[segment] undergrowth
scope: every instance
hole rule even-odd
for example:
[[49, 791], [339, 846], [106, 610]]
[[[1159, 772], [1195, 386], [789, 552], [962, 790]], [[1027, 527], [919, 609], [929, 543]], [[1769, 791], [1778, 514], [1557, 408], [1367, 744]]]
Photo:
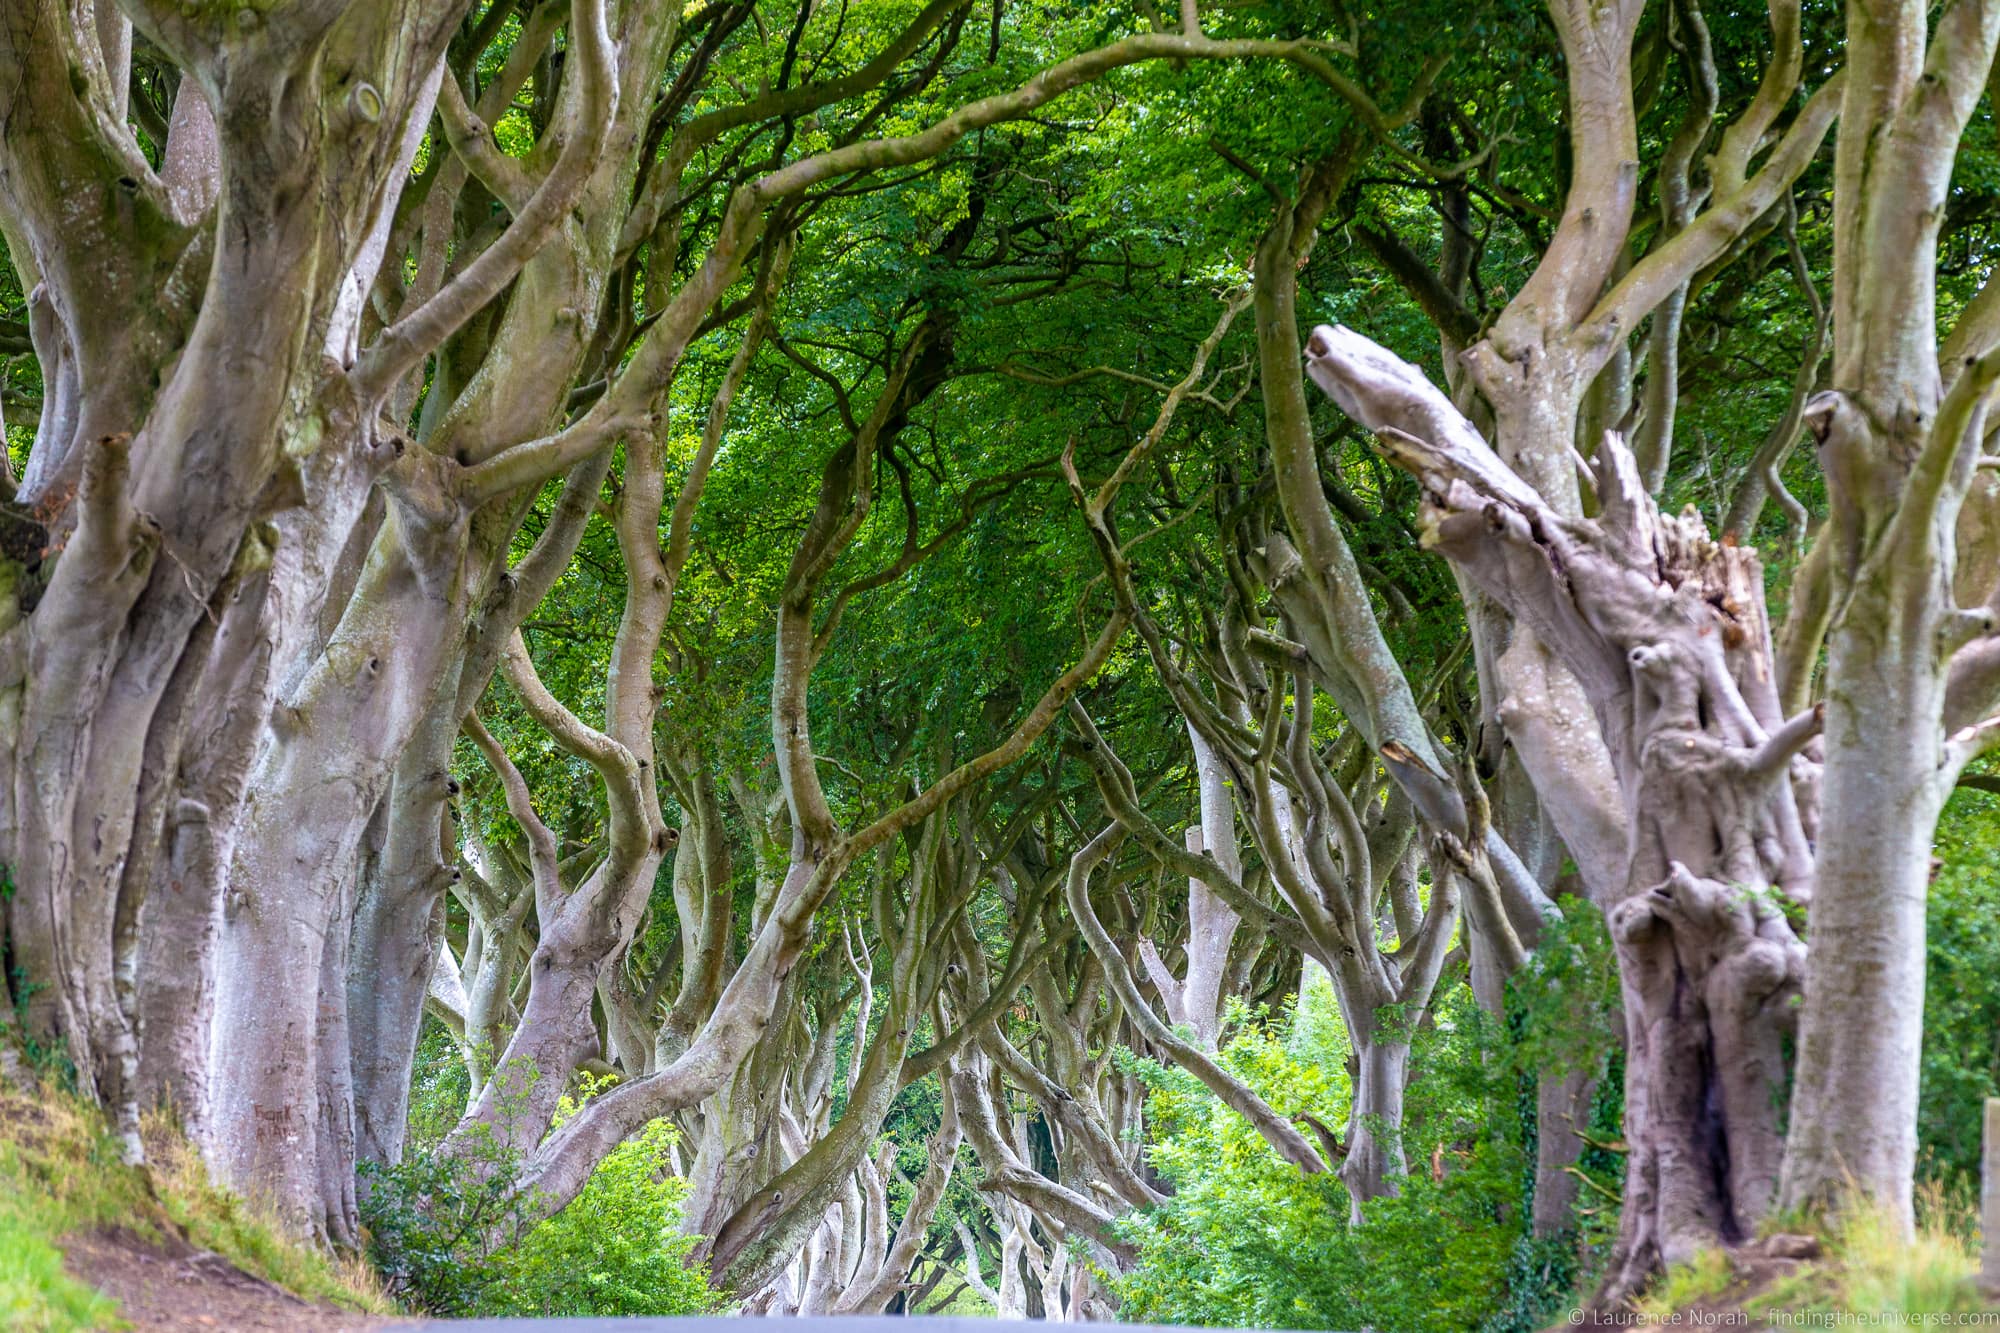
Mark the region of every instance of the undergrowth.
[[1866, 1202], [1850, 1206], [1836, 1222], [1822, 1225], [1796, 1214], [1774, 1216], [1765, 1232], [1817, 1234], [1824, 1256], [1756, 1290], [1745, 1290], [1757, 1281], [1752, 1270], [1740, 1268], [1725, 1249], [1705, 1250], [1687, 1263], [1670, 1268], [1637, 1304], [1638, 1313], [1654, 1321], [1669, 1321], [1697, 1306], [1739, 1306], [1754, 1322], [1791, 1326], [1803, 1316], [1850, 1317], [1894, 1325], [1936, 1323], [1941, 1317], [1995, 1310], [1977, 1289], [1978, 1247], [1975, 1209], [1969, 1199], [1932, 1186], [1920, 1192], [1915, 1233], [1907, 1236], [1886, 1209]]
[[143, 1127], [148, 1163], [143, 1169], [125, 1166], [98, 1112], [73, 1094], [46, 1084], [23, 1092], [0, 1086], [0, 1327], [36, 1333], [118, 1327], [115, 1303], [70, 1277], [63, 1269], [61, 1239], [72, 1234], [118, 1228], [155, 1243], [179, 1242], [217, 1254], [247, 1272], [312, 1301], [378, 1314], [394, 1312], [371, 1275], [359, 1261], [347, 1264], [289, 1240], [265, 1211], [213, 1185], [192, 1147], [168, 1116], [150, 1115]]
[[1753, 1310], [1803, 1310], [1887, 1316], [1934, 1316], [1993, 1310], [1993, 1303], [1983, 1298], [1977, 1287], [1978, 1259], [1975, 1216], [1969, 1203], [1931, 1188], [1920, 1197], [1915, 1235], [1906, 1237], [1885, 1209], [1867, 1204], [1852, 1206], [1829, 1231], [1827, 1259], [1775, 1284], [1753, 1303]]
[[[459, 1155], [449, 1156], [418, 1143], [398, 1166], [362, 1168], [368, 1187], [362, 1209], [372, 1260], [392, 1291], [410, 1307], [432, 1314], [462, 1316], [667, 1316], [715, 1313], [726, 1303], [709, 1288], [707, 1265], [689, 1261], [697, 1239], [680, 1233], [685, 1183], [671, 1172], [674, 1131], [668, 1121], [657, 1119], [609, 1154], [566, 1208], [545, 1217], [541, 1199], [518, 1186], [519, 1158], [483, 1125], [475, 1126]], [[577, 1092], [563, 1096], [556, 1117], [558, 1126], [612, 1081], [585, 1076]]]
[[1641, 1314], [1662, 1318], [1691, 1306], [1714, 1302], [1724, 1294], [1735, 1280], [1736, 1274], [1727, 1252], [1721, 1249], [1704, 1249], [1687, 1262], [1672, 1266], [1636, 1304]]

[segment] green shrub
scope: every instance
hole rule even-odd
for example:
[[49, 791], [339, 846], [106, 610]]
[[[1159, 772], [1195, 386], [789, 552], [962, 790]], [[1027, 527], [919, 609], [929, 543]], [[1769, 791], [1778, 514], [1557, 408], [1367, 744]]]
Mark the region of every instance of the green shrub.
[[493, 1256], [493, 1275], [476, 1302], [479, 1313], [502, 1315], [686, 1315], [712, 1312], [721, 1304], [710, 1288], [706, 1266], [689, 1262], [694, 1239], [679, 1234], [685, 1183], [671, 1174], [672, 1126], [659, 1119], [617, 1149], [600, 1164], [579, 1196], [560, 1212], [540, 1222], [517, 1245]]
[[[1176, 1189], [1168, 1202], [1123, 1224], [1141, 1252], [1135, 1270], [1115, 1281], [1122, 1319], [1299, 1328], [1374, 1328], [1396, 1333], [1437, 1333], [1476, 1327], [1502, 1298], [1525, 1212], [1520, 1137], [1495, 1064], [1478, 1056], [1488, 1037], [1478, 1012], [1456, 997], [1417, 1032], [1403, 1141], [1412, 1167], [1397, 1196], [1369, 1202], [1362, 1226], [1350, 1226], [1348, 1195], [1333, 1175], [1304, 1176], [1278, 1158], [1252, 1129], [1184, 1072], [1137, 1060], [1129, 1062], [1149, 1084], [1149, 1156]], [[1346, 1119], [1348, 1092], [1338, 1057], [1345, 1045], [1324, 987], [1309, 984], [1293, 1015], [1277, 1022], [1244, 1021], [1222, 1054], [1224, 1064], [1286, 1115], [1311, 1114], [1336, 1127]]]
[[[1396, 1196], [1367, 1203], [1361, 1225], [1350, 1227], [1348, 1195], [1331, 1174], [1306, 1177], [1281, 1161], [1248, 1125], [1182, 1071], [1124, 1057], [1148, 1084], [1148, 1156], [1175, 1188], [1169, 1201], [1121, 1224], [1140, 1251], [1136, 1268], [1114, 1282], [1125, 1320], [1293, 1328], [1369, 1328], [1391, 1333], [1520, 1333], [1545, 1327], [1587, 1278], [1588, 1263], [1616, 1233], [1615, 1198], [1623, 1162], [1615, 1147], [1622, 1104], [1616, 1035], [1618, 997], [1615, 955], [1601, 916], [1586, 903], [1566, 898], [1563, 920], [1548, 925], [1534, 962], [1511, 985], [1505, 1024], [1480, 1011], [1464, 984], [1449, 985], [1414, 1031], [1402, 1140], [1410, 1170]], [[1236, 1034], [1222, 1052], [1222, 1062], [1287, 1116], [1311, 1115], [1336, 1128], [1347, 1120], [1349, 1041], [1325, 977], [1312, 967], [1290, 1013], [1258, 1022], [1238, 1010]], [[1575, 1224], [1556, 1237], [1536, 1238], [1527, 1231], [1533, 1202], [1536, 1079], [1577, 1071], [1595, 1076], [1591, 1136], [1606, 1145], [1588, 1151], [1578, 1169], [1591, 1181]]]
[[452, 1158], [417, 1149], [394, 1167], [365, 1162], [360, 1169], [365, 1188], [359, 1210], [368, 1237], [368, 1257], [391, 1293], [414, 1309], [441, 1316], [473, 1313], [481, 1292], [496, 1277], [495, 1250], [514, 1241], [528, 1225], [524, 1201], [514, 1195], [515, 1163], [495, 1155], [476, 1155], [474, 1160]]
[[[545, 1218], [534, 1194], [519, 1189], [519, 1157], [475, 1129], [471, 1150], [456, 1158], [421, 1148], [396, 1167], [363, 1166], [368, 1186], [362, 1208], [372, 1261], [391, 1291], [415, 1308], [438, 1315], [670, 1315], [706, 1313], [719, 1307], [704, 1265], [689, 1262], [695, 1238], [680, 1235], [685, 1184], [671, 1173], [672, 1125], [660, 1119], [609, 1154], [566, 1208]], [[563, 1099], [558, 1125], [603, 1085], [586, 1077], [580, 1093]]]

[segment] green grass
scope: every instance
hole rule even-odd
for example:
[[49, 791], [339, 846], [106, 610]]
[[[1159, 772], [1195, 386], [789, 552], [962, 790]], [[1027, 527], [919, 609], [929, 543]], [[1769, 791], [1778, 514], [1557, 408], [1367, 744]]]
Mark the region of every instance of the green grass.
[[1720, 1249], [1701, 1250], [1688, 1262], [1671, 1267], [1636, 1305], [1642, 1314], [1663, 1317], [1698, 1304], [1714, 1302], [1725, 1293], [1735, 1278], [1735, 1272], [1727, 1253]]
[[0, 1197], [0, 1327], [31, 1333], [52, 1333], [122, 1326], [115, 1302], [68, 1276], [63, 1267], [62, 1255], [33, 1214], [32, 1207], [24, 1210], [18, 1198]]
[[123, 1165], [96, 1109], [51, 1087], [25, 1094], [0, 1090], [0, 1327], [56, 1333], [116, 1326], [115, 1303], [70, 1278], [62, 1269], [61, 1242], [68, 1235], [117, 1225], [150, 1240], [177, 1236], [308, 1300], [374, 1313], [395, 1312], [365, 1267], [291, 1240], [265, 1211], [213, 1185], [191, 1146], [166, 1117], [151, 1117], [144, 1131], [149, 1164], [143, 1170]]
[[1993, 1309], [1977, 1290], [1978, 1253], [1970, 1238], [1976, 1230], [1969, 1202], [1948, 1203], [1934, 1193], [1921, 1201], [1915, 1236], [1905, 1237], [1882, 1209], [1863, 1203], [1849, 1208], [1830, 1234], [1826, 1261], [1774, 1286], [1755, 1302], [1758, 1309], [1797, 1309], [1890, 1316], [1935, 1316]]
[[[1849, 1206], [1837, 1221], [1827, 1224], [1797, 1212], [1772, 1217], [1763, 1232], [1820, 1235], [1825, 1256], [1740, 1301], [1752, 1317], [1780, 1312], [1869, 1315], [1906, 1323], [1995, 1309], [1979, 1292], [1976, 1211], [1971, 1198], [1948, 1196], [1933, 1186], [1919, 1194], [1915, 1235], [1905, 1236], [1884, 1210], [1865, 1201]], [[1719, 1249], [1701, 1252], [1691, 1262], [1671, 1268], [1637, 1304], [1640, 1313], [1660, 1319], [1695, 1306], [1736, 1300], [1728, 1292], [1737, 1275], [1728, 1254]]]

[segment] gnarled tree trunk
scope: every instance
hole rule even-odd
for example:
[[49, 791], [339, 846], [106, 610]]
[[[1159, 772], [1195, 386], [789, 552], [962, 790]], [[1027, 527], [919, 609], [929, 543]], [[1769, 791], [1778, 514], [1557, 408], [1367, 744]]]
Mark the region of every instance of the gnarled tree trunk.
[[1627, 1191], [1621, 1238], [1603, 1289], [1607, 1299], [1628, 1296], [1663, 1263], [1683, 1262], [1701, 1247], [1746, 1239], [1772, 1203], [1781, 1159], [1782, 1043], [1803, 974], [1804, 952], [1782, 909], [1811, 898], [1813, 862], [1797, 799], [1813, 790], [1816, 765], [1802, 753], [1820, 729], [1817, 709], [1787, 721], [1777, 714], [1776, 664], [1763, 608], [1761, 566], [1750, 549], [1711, 541], [1697, 516], [1660, 517], [1621, 438], [1607, 433], [1594, 464], [1598, 519], [1566, 519], [1508, 469], [1418, 370], [1345, 328], [1316, 329], [1306, 352], [1315, 379], [1425, 486], [1425, 539], [1549, 646], [1583, 691], [1613, 764], [1629, 825], [1624, 886], [1607, 914], [1619, 949], [1627, 1020]]

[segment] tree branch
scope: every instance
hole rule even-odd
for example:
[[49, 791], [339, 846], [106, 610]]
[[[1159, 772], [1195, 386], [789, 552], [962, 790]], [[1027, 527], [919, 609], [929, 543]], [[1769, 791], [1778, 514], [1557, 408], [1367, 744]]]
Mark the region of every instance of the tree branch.
[[350, 374], [350, 382], [361, 403], [378, 403], [435, 348], [502, 291], [555, 232], [583, 188], [603, 146], [617, 104], [616, 57], [606, 25], [606, 0], [574, 0], [570, 23], [569, 66], [580, 90], [573, 116], [567, 121], [562, 151], [534, 194], [517, 210], [509, 228], [428, 301], [384, 331]]

